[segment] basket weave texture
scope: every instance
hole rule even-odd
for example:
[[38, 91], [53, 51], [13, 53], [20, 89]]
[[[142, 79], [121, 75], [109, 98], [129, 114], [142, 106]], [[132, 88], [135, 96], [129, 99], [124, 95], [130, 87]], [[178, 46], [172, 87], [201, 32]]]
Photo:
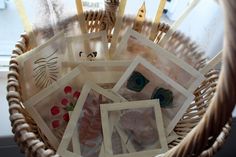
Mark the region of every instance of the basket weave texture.
[[[32, 48], [30, 44], [30, 37], [26, 34], [22, 34], [20, 38], [12, 52], [8, 77], [7, 92], [8, 90], [7, 98], [9, 105], [10, 118], [12, 126], [12, 130], [15, 136], [15, 141], [19, 144], [20, 150], [26, 154], [26, 156], [58, 156], [52, 148], [47, 140], [28, 113], [24, 110], [24, 105], [21, 101], [21, 91], [18, 79], [19, 75], [18, 70], [18, 64], [15, 58], [20, 55], [27, 52]], [[179, 146], [179, 144], [183, 139], [200, 121], [206, 112], [211, 100], [215, 94], [219, 75], [219, 71], [213, 70], [205, 75], [206, 79], [204, 81], [194, 92], [195, 98], [186, 112], [175, 128], [175, 132], [179, 135], [178, 139], [169, 144], [169, 148], [173, 148], [167, 156], [176, 156], [174, 152], [178, 147], [184, 147], [183, 144]], [[203, 53], [199, 50], [197, 46], [181, 33], [175, 32], [169, 41], [164, 46], [164, 48], [184, 60], [188, 62], [195, 68], [198, 70], [202, 68], [206, 64], [206, 60], [203, 56]], [[108, 34], [108, 38], [111, 37], [111, 30], [114, 26], [115, 20], [115, 16], [114, 11], [117, 7], [118, 2], [106, 1], [106, 11], [88, 12], [84, 13], [88, 30], [90, 32], [97, 32], [103, 30], [107, 30]], [[221, 147], [229, 133], [230, 129], [231, 129], [229, 117], [228, 117], [229, 123], [225, 124], [223, 128], [218, 128], [221, 130], [221, 134], [216, 136], [216, 140], [210, 140], [208, 136], [204, 137], [208, 139], [204, 144], [204, 148], [196, 154], [184, 155], [182, 156], [195, 156], [200, 154], [200, 156], [212, 156]], [[154, 43], [158, 44], [160, 39], [170, 28], [167, 24], [158, 24], [156, 32], [156, 37]], [[144, 21], [141, 33], [147, 35], [151, 30], [151, 23]], [[130, 25], [134, 22], [134, 18], [124, 17], [123, 20], [125, 24], [124, 27]], [[61, 25], [68, 23], [76, 19], [76, 16], [62, 22]], [[180, 151], [184, 149], [179, 148]], [[44, 30], [38, 30], [39, 32]]]

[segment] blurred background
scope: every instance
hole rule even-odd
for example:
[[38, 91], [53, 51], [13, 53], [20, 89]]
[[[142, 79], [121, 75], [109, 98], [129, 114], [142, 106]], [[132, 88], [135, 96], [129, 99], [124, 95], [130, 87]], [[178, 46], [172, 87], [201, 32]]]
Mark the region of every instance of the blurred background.
[[[0, 100], [1, 104], [0, 111], [1, 118], [0, 127], [0, 156], [5, 155], [9, 157], [17, 156], [20, 157], [25, 155], [19, 153], [19, 150], [13, 140], [13, 135], [11, 131], [8, 109], [8, 104], [5, 98], [6, 96], [6, 79], [9, 61], [12, 49], [14, 46], [20, 35], [24, 30], [19, 16], [13, 0], [0, 0]], [[178, 30], [184, 33], [197, 43], [202, 50], [205, 51], [205, 55], [209, 58], [213, 57], [222, 49], [224, 29], [223, 24], [223, 13], [221, 7], [213, 0], [201, 0], [198, 4], [191, 12], [181, 25]], [[162, 17], [162, 21], [171, 24], [176, 21], [181, 14], [184, 8], [186, 8], [189, 4], [190, 0], [167, 0], [166, 6]], [[228, 157], [236, 155], [236, 150], [232, 148], [236, 142], [236, 122], [234, 118], [233, 123], [233, 126], [231, 134], [223, 148], [216, 156], [220, 157], [224, 155]], [[96, 9], [104, 9], [104, 4], [103, 0], [83, 0], [83, 3], [85, 10]], [[69, 0], [66, 2], [70, 5], [74, 5], [74, 0]], [[151, 3], [151, 0], [146, 0], [146, 4], [147, 3]], [[132, 11], [132, 5], [128, 9]], [[236, 111], [234, 111], [234, 117], [236, 116]], [[30, 6], [25, 6], [26, 8], [30, 8]], [[154, 10], [157, 6], [153, 8]]]

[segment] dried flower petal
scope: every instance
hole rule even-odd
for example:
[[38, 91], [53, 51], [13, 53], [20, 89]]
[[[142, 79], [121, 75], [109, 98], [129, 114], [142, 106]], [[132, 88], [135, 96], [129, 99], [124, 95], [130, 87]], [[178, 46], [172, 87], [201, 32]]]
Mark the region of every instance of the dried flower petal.
[[69, 114], [67, 113], [66, 112], [63, 116], [64, 121], [68, 122], [69, 120]]
[[66, 86], [64, 89], [65, 94], [71, 93], [72, 91], [72, 87], [70, 86]]
[[55, 121], [51, 121], [53, 122], [51, 123], [53, 128], [57, 128], [61, 125], [60, 124], [59, 120], [53, 120]]
[[58, 106], [53, 106], [51, 109], [51, 113], [52, 115], [56, 115], [60, 113], [60, 110]]
[[78, 92], [77, 90], [75, 93], [74, 91], [73, 97], [77, 99], [79, 98], [80, 94], [79, 90]]
[[66, 105], [70, 102], [65, 98], [64, 97], [61, 101], [62, 106], [63, 105]]

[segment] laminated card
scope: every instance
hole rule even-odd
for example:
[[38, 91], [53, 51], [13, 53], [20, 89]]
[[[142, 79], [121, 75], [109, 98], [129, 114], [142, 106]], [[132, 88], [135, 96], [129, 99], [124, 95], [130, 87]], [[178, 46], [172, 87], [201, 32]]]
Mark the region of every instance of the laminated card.
[[70, 113], [74, 108], [81, 93], [82, 88], [87, 79], [85, 76], [85, 74], [80, 71], [79, 66], [70, 72], [65, 76], [60, 79], [30, 98], [24, 104], [27, 110], [36, 123], [39, 128], [46, 137], [51, 145], [52, 145], [54, 149], [57, 149], [69, 120], [70, 118]]
[[175, 126], [181, 118], [191, 103], [194, 98], [194, 95], [179, 84], [163, 73], [158, 69], [140, 56], [137, 56], [127, 69], [115, 86], [113, 87], [112, 91], [123, 97], [125, 100], [132, 101], [154, 99], [159, 99], [163, 117], [164, 125], [167, 135], [173, 130]]
[[151, 41], [140, 34], [136, 32], [129, 28], [123, 37], [121, 42], [115, 54], [114, 59], [132, 59], [139, 55], [146, 59], [166, 75], [178, 83], [186, 89], [192, 92], [197, 88], [204, 79], [204, 76], [198, 71], [188, 64], [171, 53], [167, 51]]
[[88, 157], [92, 156], [94, 157], [98, 156], [103, 157], [104, 150], [103, 141], [103, 135], [107, 136], [102, 133], [102, 127], [100, 109], [100, 104], [103, 104], [116, 102], [120, 102], [121, 98], [109, 91], [104, 89], [90, 81], [88, 81], [83, 87], [81, 94], [79, 98], [72, 114], [69, 122], [61, 142], [57, 151], [61, 156], [66, 157], [74, 157], [79, 156]]
[[105, 156], [114, 157], [118, 156], [121, 157], [152, 157], [159, 154], [167, 151], [168, 149], [164, 126], [163, 125], [162, 116], [160, 107], [159, 100], [145, 100], [141, 101], [135, 101], [118, 103], [108, 104], [102, 104], [101, 107], [102, 125], [104, 137], [104, 142]]
[[17, 57], [17, 61], [19, 65], [19, 71], [20, 75], [19, 77], [21, 88], [21, 93], [23, 101], [25, 101], [43, 89], [47, 87], [59, 79], [72, 69], [71, 68], [62, 66], [62, 62], [69, 61], [72, 59], [71, 53], [67, 49], [67, 45], [64, 36], [64, 32], [62, 31], [53, 37], [44, 44], [37, 47], [28, 52]]

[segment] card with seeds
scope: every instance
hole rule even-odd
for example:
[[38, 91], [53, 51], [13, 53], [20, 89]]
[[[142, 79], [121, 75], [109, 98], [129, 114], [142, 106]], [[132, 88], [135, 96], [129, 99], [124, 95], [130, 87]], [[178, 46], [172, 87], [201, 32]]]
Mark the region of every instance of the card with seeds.
[[103, 139], [101, 119], [100, 108], [100, 104], [112, 103], [117, 102], [121, 102], [121, 98], [117, 96], [111, 92], [107, 90], [102, 88], [89, 80], [83, 87], [79, 98], [76, 104], [67, 127], [57, 151], [62, 157], [68, 157], [81, 156], [86, 157], [95, 156], [93, 157], [99, 156], [103, 157]]
[[98, 84], [102, 87], [107, 89], [111, 89], [118, 81], [120, 79], [124, 72], [128, 67], [131, 62], [132, 61], [126, 60], [108, 60], [98, 61], [97, 60], [90, 62], [86, 61], [78, 62], [80, 63], [74, 62], [65, 62], [61, 64], [64, 66], [69, 66], [72, 68], [73, 68], [79, 65], [82, 65], [86, 70], [89, 74], [89, 78], [93, 81]]
[[108, 48], [107, 33], [104, 31], [100, 31], [102, 32], [95, 32], [78, 36], [68, 36], [67, 35], [66, 40], [68, 43], [68, 47], [70, 52], [73, 52], [73, 60], [71, 61], [77, 62], [82, 61], [86, 61], [86, 60], [90, 61], [97, 60], [103, 60], [107, 59], [108, 55]]
[[119, 46], [116, 52], [115, 59], [130, 59], [134, 58], [138, 55], [140, 55], [151, 63], [166, 75], [168, 76], [186, 89], [192, 92], [199, 86], [204, 79], [204, 75], [203, 75], [198, 71], [184, 61], [180, 59], [173, 54], [172, 54], [146, 38], [140, 34], [136, 32], [131, 29], [128, 29]]
[[194, 95], [162, 72], [146, 60], [139, 56], [137, 56], [130, 65], [117, 83], [113, 88], [112, 91], [123, 97], [126, 100], [131, 101], [142, 100], [155, 99], [159, 99], [163, 117], [164, 122], [164, 126], [166, 130], [167, 136], [172, 131], [177, 123], [183, 115], [193, 100], [194, 99]]
[[19, 73], [20, 73], [19, 77], [21, 88], [21, 94], [23, 102], [39, 92], [41, 90], [47, 87], [51, 84], [56, 81], [60, 78], [65, 74], [71, 70], [71, 68], [61, 66], [61, 62], [72, 60], [70, 54], [67, 49], [67, 47], [64, 36], [64, 32], [62, 31], [44, 44], [40, 46], [35, 48], [28, 52], [17, 57], [17, 61], [19, 65]]
[[86, 75], [80, 71], [79, 67], [75, 68], [65, 76], [50, 85], [42, 90], [41, 91], [24, 102], [24, 106], [36, 123], [37, 125], [53, 147], [56, 150], [60, 142], [65, 129], [69, 120], [69, 114], [74, 108], [78, 98], [80, 97], [81, 90], [83, 85], [87, 80]]
[[125, 102], [109, 104], [102, 104], [101, 107], [102, 125], [104, 137], [104, 152], [105, 156], [119, 156], [123, 157], [128, 156], [142, 157], [144, 156], [151, 157], [164, 152], [168, 151], [167, 141], [164, 128], [159, 100], [154, 99], [152, 100], [148, 100]]

